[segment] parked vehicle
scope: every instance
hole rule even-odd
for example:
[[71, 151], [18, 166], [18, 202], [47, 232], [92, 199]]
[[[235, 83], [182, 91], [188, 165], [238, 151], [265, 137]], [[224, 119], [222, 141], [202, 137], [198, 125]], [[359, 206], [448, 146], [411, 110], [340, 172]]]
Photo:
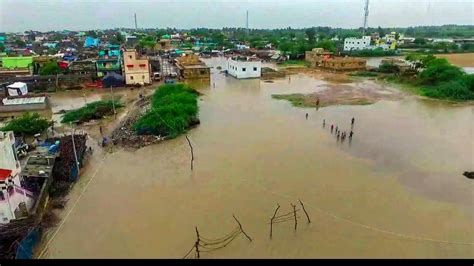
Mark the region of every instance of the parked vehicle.
[[154, 72], [153, 75], [153, 80], [158, 81], [160, 81], [162, 77], [161, 78], [161, 73], [159, 72]]

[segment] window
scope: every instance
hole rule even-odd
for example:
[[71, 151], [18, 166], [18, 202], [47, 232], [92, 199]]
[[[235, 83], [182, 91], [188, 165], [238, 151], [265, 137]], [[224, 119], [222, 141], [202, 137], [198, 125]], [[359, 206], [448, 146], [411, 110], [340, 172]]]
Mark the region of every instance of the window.
[[246, 68], [242, 68], [242, 71], [245, 72], [246, 70]]
[[132, 59], [132, 57], [133, 56], [129, 55], [129, 58]]
[[130, 79], [133, 80], [133, 76], [130, 76]]
[[105, 67], [106, 67], [106, 63], [103, 63], [102, 66]]
[[206, 73], [206, 71], [204, 70], [200, 70], [200, 74], [203, 75], [207, 74]]
[[257, 67], [255, 67], [254, 66], [253, 71], [257, 71]]
[[146, 79], [145, 78], [144, 74], [143, 76], [142, 74], [142, 80]]

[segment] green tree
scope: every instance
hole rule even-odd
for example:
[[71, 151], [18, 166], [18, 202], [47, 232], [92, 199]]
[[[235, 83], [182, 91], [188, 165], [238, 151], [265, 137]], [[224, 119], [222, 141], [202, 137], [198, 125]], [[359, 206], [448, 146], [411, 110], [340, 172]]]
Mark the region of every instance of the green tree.
[[395, 38], [397, 40], [399, 40], [400, 36], [401, 35], [397, 32], [396, 31]]
[[415, 38], [414, 43], [414, 44], [421, 45], [425, 45], [427, 43], [426, 39], [422, 38]]
[[331, 52], [335, 52], [336, 50], [336, 43], [334, 41], [327, 39], [320, 41], [314, 46], [320, 48], [324, 48], [326, 50]]
[[435, 85], [439, 83], [454, 80], [461, 79], [465, 73], [458, 67], [452, 65], [445, 59], [437, 58], [432, 60], [428, 63], [426, 68], [420, 73], [419, 77], [422, 84], [427, 85]]
[[2, 131], [12, 131], [16, 134], [33, 135], [39, 133], [41, 133], [49, 127], [49, 123], [47, 119], [43, 118], [37, 113], [30, 113], [26, 112], [22, 116], [13, 119], [8, 122], [2, 129]]
[[87, 32], [86, 35], [94, 38], [97, 38], [98, 36], [96, 31], [91, 30]]
[[111, 41], [111, 44], [114, 44], [119, 45], [124, 43], [125, 41], [125, 37], [120, 33], [116, 33], [114, 37]]
[[26, 47], [26, 43], [24, 41], [20, 40], [15, 40], [15, 45], [20, 48], [22, 48]]
[[305, 33], [308, 39], [308, 41], [310, 44], [314, 44], [316, 39], [315, 40], [316, 32], [315, 28], [311, 27], [313, 28], [309, 28], [305, 30]]
[[5, 47], [3, 43], [0, 43], [0, 52], [4, 52], [5, 51]]
[[378, 71], [382, 73], [398, 73], [400, 72], [400, 68], [397, 65], [385, 62], [379, 66]]
[[62, 69], [58, 66], [57, 62], [48, 62], [50, 63], [46, 63], [43, 67], [40, 68], [40, 75], [54, 75], [62, 73]]

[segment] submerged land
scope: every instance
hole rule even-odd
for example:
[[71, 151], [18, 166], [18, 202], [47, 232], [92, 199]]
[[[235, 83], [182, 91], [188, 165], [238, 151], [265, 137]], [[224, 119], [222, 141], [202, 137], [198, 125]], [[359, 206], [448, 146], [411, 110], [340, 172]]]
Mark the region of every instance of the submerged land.
[[[47, 237], [38, 250], [43, 250], [48, 242], [47, 250], [41, 257], [55, 258], [182, 258], [196, 240], [195, 226], [204, 237], [218, 238], [229, 233], [237, 225], [232, 215], [237, 217], [253, 241], [239, 236], [224, 248], [203, 254], [201, 258], [245, 258], [394, 257], [454, 258], [474, 256], [470, 244], [474, 236], [471, 180], [462, 176], [463, 170], [472, 166], [471, 155], [463, 140], [473, 137], [466, 126], [472, 118], [471, 106], [455, 106], [444, 102], [430, 101], [402, 92], [389, 84], [381, 85], [371, 80], [356, 80], [331, 74], [327, 77], [345, 82], [336, 82], [323, 79], [324, 73], [298, 73], [269, 83], [259, 80], [238, 80], [213, 70], [211, 84], [196, 88], [202, 94], [198, 102], [201, 124], [187, 133], [194, 147], [194, 169], [190, 170], [189, 146], [184, 135], [136, 150], [114, 148], [112, 153], [97, 147], [79, 182], [70, 195], [70, 202], [77, 202], [76, 206], [69, 204], [60, 216], [70, 213], [53, 240]], [[283, 95], [296, 93], [321, 95], [321, 105], [336, 95], [342, 99], [369, 99], [374, 104], [358, 105], [327, 104], [324, 108], [302, 109], [272, 98], [273, 94]], [[303, 201], [311, 219], [310, 224], [300, 217], [296, 233], [291, 222], [275, 225], [272, 239], [268, 238], [270, 220], [277, 204], [281, 205], [281, 213], [289, 212], [299, 199]], [[353, 141], [338, 142], [329, 129], [330, 124], [337, 125], [343, 131], [351, 130], [350, 119], [355, 116]], [[119, 111], [117, 122], [103, 122], [105, 134], [110, 133], [129, 111], [126, 107]], [[97, 125], [86, 126], [93, 142], [100, 138]], [[124, 90], [124, 99], [138, 99], [138, 92]], [[205, 62], [214, 67], [224, 64], [223, 59], [213, 58]], [[116, 222], [106, 222], [112, 217]]]

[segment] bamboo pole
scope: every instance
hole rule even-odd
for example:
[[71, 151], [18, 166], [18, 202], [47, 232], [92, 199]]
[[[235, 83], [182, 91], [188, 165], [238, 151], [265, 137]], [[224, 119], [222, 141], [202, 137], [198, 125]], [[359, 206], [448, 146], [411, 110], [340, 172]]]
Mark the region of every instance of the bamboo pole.
[[193, 148], [189, 139], [187, 135], [185, 135], [185, 137], [189, 145], [191, 150], [190, 149], [191, 153], [191, 170], [193, 170], [193, 165], [194, 157]]
[[272, 234], [273, 220], [275, 217], [277, 212], [280, 207], [280, 206], [277, 202], [277, 208], [275, 210], [273, 217], [271, 218], [270, 229], [270, 239], [272, 238]]
[[299, 201], [306, 216], [309, 224], [310, 222], [311, 224], [311, 221], [307, 212], [305, 209], [305, 208], [301, 200], [299, 200]]
[[200, 258], [199, 246], [200, 238], [197, 226], [195, 228], [197, 236], [197, 239], [195, 243], [195, 247], [197, 256], [197, 258]]
[[243, 229], [241, 224], [235, 216], [234, 214], [233, 217], [235, 219], [239, 226], [242, 233], [251, 241], [252, 241], [252, 240]]
[[296, 205], [291, 204], [291, 205], [293, 208], [294, 216], [295, 226], [294, 230], [296, 231], [297, 227], [297, 222], [296, 209]]

